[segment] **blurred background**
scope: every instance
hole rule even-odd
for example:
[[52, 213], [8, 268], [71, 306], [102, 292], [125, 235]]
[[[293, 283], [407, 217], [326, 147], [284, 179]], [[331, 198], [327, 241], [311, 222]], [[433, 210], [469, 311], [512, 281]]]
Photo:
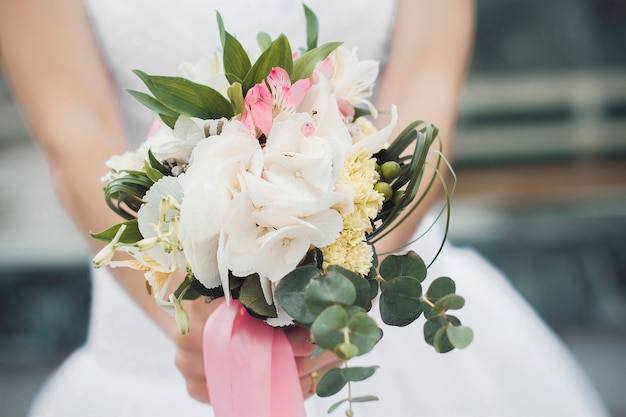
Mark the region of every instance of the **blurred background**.
[[[468, 84], [463, 96], [455, 160], [458, 182], [453, 205], [451, 240], [456, 244], [474, 246], [508, 275], [512, 283], [569, 346], [615, 417], [626, 417], [626, 189], [626, 3], [622, 0], [479, 0], [476, 49]], [[4, 83], [0, 82], [0, 417], [23, 417], [35, 392], [58, 363], [85, 340], [90, 299], [89, 258], [81, 239], [54, 198], [45, 161], [31, 142]]]

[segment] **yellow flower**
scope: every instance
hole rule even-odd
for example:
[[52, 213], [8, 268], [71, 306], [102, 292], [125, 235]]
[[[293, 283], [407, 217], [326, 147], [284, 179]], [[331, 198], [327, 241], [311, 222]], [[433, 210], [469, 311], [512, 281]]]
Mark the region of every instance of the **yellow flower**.
[[371, 219], [375, 218], [382, 207], [383, 199], [382, 195], [373, 189], [374, 184], [378, 181], [379, 175], [375, 169], [375, 160], [365, 147], [355, 147], [346, 157], [344, 163], [344, 169], [337, 183], [351, 187], [354, 191], [353, 204], [355, 209], [343, 215], [343, 228], [338, 239], [330, 245], [321, 248], [324, 259], [323, 269], [333, 264], [338, 265], [365, 276], [370, 270], [373, 259], [373, 250], [366, 240], [366, 233], [372, 230]]

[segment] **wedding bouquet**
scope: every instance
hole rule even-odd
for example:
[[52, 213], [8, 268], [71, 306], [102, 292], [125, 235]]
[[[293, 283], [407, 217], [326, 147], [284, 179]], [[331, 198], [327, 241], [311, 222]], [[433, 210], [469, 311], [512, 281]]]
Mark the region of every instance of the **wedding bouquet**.
[[[186, 78], [155, 76], [135, 70], [152, 95], [136, 91], [129, 92], [159, 116], [146, 141], [137, 150], [109, 159], [105, 193], [108, 206], [127, 220], [93, 236], [108, 243], [94, 258], [94, 266], [129, 267], [143, 271], [156, 302], [174, 316], [182, 333], [187, 333], [188, 321], [182, 301], [205, 296], [207, 302], [224, 296], [227, 306], [238, 305], [235, 315], [245, 314], [266, 328], [292, 326], [310, 328], [312, 341], [319, 347], [313, 355], [330, 349], [345, 365], [327, 372], [316, 386], [318, 396], [331, 396], [351, 382], [365, 379], [374, 374], [376, 367], [349, 367], [346, 362], [375, 348], [383, 333], [368, 313], [376, 297], [384, 323], [405, 327], [424, 313], [427, 320], [424, 326], [425, 340], [441, 353], [470, 344], [472, 332], [446, 311], [463, 307], [464, 299], [455, 293], [455, 283], [448, 277], [435, 278], [425, 293], [421, 288], [428, 268], [415, 252], [389, 255], [379, 265], [373, 243], [402, 223], [440, 176], [441, 152], [429, 150], [437, 137], [436, 127], [424, 122], [413, 122], [391, 141], [397, 121], [397, 108], [390, 108], [391, 122], [378, 131], [372, 121], [379, 115], [370, 100], [378, 72], [378, 62], [358, 59], [356, 52], [343, 48], [338, 41], [317, 46], [318, 21], [306, 5], [307, 47], [294, 52], [286, 36], [257, 35], [261, 53], [254, 61], [217, 16], [222, 48], [196, 65], [183, 66]], [[423, 179], [429, 151], [439, 155], [431, 178]], [[345, 400], [351, 403], [374, 400], [375, 396], [349, 397]], [[114, 260], [115, 252], [126, 252], [131, 258]]]

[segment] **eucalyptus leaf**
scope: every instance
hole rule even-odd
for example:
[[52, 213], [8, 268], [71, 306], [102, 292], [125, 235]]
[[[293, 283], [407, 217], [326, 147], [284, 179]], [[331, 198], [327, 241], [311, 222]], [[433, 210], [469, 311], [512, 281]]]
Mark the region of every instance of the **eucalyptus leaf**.
[[422, 303], [420, 299], [422, 295], [422, 288], [419, 280], [411, 277], [398, 277], [388, 281], [381, 281], [381, 287], [380, 308], [381, 318], [386, 324], [400, 327], [405, 326], [411, 323], [421, 315], [422, 311]]
[[349, 332], [348, 325], [348, 314], [344, 308], [338, 305], [333, 305], [322, 311], [312, 324], [311, 330], [314, 338], [317, 345], [327, 350], [334, 351], [336, 346], [344, 342], [344, 331]]
[[441, 298], [445, 296], [450, 294], [454, 294], [456, 290], [456, 286], [454, 281], [448, 277], [439, 277], [433, 281], [430, 285], [426, 295], [431, 302], [435, 302]]
[[424, 338], [426, 342], [430, 345], [434, 345], [434, 339], [435, 335], [439, 329], [448, 325], [448, 321], [443, 317], [439, 316], [434, 317], [429, 319], [424, 323]]
[[455, 294], [448, 294], [437, 301], [432, 308], [429, 313], [430, 316], [439, 314], [450, 309], [455, 310], [461, 309], [464, 305], [465, 301], [463, 297]]
[[285, 35], [281, 34], [261, 55], [253, 65], [244, 79], [242, 84], [244, 96], [250, 88], [257, 84], [262, 82], [269, 74], [272, 68], [276, 67], [280, 67], [286, 70], [290, 76], [292, 72], [293, 66], [292, 50], [288, 40]]
[[331, 405], [327, 411], [328, 414], [332, 413], [335, 410], [341, 405], [344, 403], [349, 401], [349, 399], [347, 398], [345, 398]]
[[357, 295], [355, 287], [349, 278], [342, 274], [342, 271], [335, 268], [328, 270], [323, 274], [313, 278], [305, 289], [305, 302], [309, 310], [316, 314], [320, 312], [330, 305], [335, 304], [340, 304], [346, 306], [352, 305], [355, 300]]
[[448, 338], [447, 333], [447, 325], [438, 329], [434, 336], [433, 341], [433, 345], [435, 349], [438, 353], [445, 353], [450, 351], [454, 349], [454, 347]]
[[361, 381], [366, 379], [372, 376], [378, 368], [378, 366], [371, 366], [369, 367], [352, 367], [342, 368], [340, 372], [344, 379], [351, 381]]
[[302, 79], [311, 77], [316, 65], [323, 60], [333, 51], [343, 43], [339, 42], [329, 42], [317, 48], [310, 50], [298, 58], [293, 63], [293, 72], [291, 76], [291, 81], [294, 82]]
[[466, 347], [470, 344], [473, 339], [473, 332], [470, 327], [462, 326], [448, 326], [446, 332], [446, 334], [451, 344], [456, 348], [462, 349]]
[[371, 395], [365, 395], [367, 396], [363, 396], [353, 397], [352, 400], [353, 403], [360, 403], [367, 402], [378, 401], [379, 399], [378, 397]]
[[352, 304], [362, 307], [364, 310], [369, 311], [372, 306], [370, 294], [370, 286], [369, 281], [358, 274], [354, 272], [337, 265], [332, 265], [325, 269], [327, 273], [332, 272], [337, 272], [350, 280], [356, 291], [356, 297]]
[[247, 277], [240, 289], [239, 296], [239, 300], [248, 310], [257, 315], [264, 318], [273, 317], [277, 317], [276, 309], [274, 305], [270, 305], [266, 302], [258, 274], [254, 274]]
[[295, 320], [302, 323], [312, 323], [317, 316], [310, 312], [305, 303], [305, 289], [309, 284], [313, 278], [318, 276], [320, 272], [316, 267], [308, 265], [296, 268], [281, 279], [274, 292], [277, 303]]
[[375, 321], [365, 312], [358, 312], [350, 316], [348, 323], [348, 327], [350, 331], [349, 336], [349, 341], [359, 348], [359, 355], [362, 355], [370, 351], [378, 342], [382, 337], [382, 332]]
[[223, 117], [230, 118], [234, 115], [231, 103], [217, 91], [207, 86], [195, 83], [187, 79], [179, 77], [157, 76], [151, 76], [140, 70], [132, 70], [144, 83], [152, 93], [157, 100], [170, 109], [185, 116], [201, 118], [202, 119], [218, 119]]
[[374, 279], [368, 279], [369, 287], [369, 294], [370, 300], [372, 300], [378, 296], [379, 290], [379, 281]]
[[384, 259], [379, 268], [379, 272], [382, 277], [387, 280], [402, 276], [415, 278], [421, 282], [425, 279], [427, 272], [426, 265], [420, 256], [412, 250], [404, 254], [396, 254], [390, 255]]
[[111, 242], [122, 225], [126, 226], [119, 239], [119, 242], [126, 244], [136, 243], [144, 238], [140, 232], [138, 227], [138, 223], [136, 219], [133, 219], [128, 221], [115, 225], [99, 233], [91, 233], [92, 237], [98, 240], [106, 242]]
[[339, 392], [346, 385], [348, 381], [341, 375], [341, 368], [332, 368], [325, 373], [320, 380], [317, 385], [316, 390], [317, 395], [321, 397], [328, 397], [333, 395]]

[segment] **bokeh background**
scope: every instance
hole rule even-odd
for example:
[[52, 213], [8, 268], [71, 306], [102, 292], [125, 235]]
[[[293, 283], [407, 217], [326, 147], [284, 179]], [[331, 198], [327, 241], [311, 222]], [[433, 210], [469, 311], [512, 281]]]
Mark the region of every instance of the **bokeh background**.
[[[475, 54], [467, 87], [463, 94], [455, 160], [458, 184], [454, 199], [451, 241], [458, 244], [474, 246], [507, 274], [513, 284], [569, 346], [615, 417], [626, 417], [626, 159], [626, 2], [619, 0], [480, 0]], [[89, 258], [80, 237], [54, 198], [45, 161], [30, 139], [5, 85], [0, 81], [0, 417], [23, 417], [42, 382], [62, 359], [85, 341], [90, 299]]]

